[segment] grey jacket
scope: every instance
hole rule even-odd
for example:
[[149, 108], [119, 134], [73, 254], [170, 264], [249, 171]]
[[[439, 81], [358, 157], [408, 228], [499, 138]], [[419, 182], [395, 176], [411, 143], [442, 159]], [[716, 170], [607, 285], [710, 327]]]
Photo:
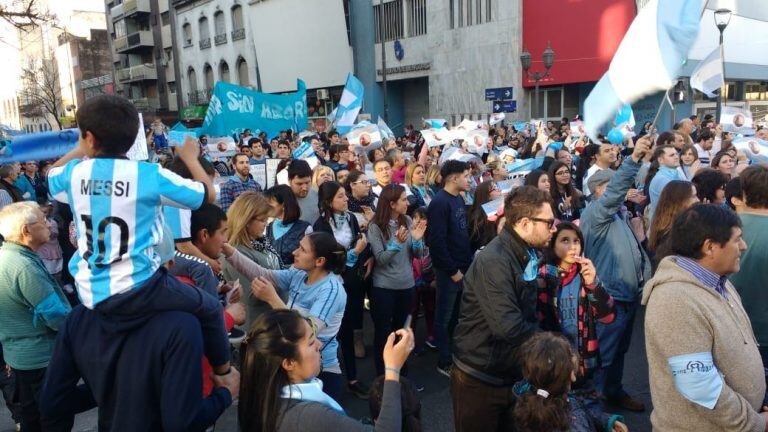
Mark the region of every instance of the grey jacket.
[[591, 201], [582, 214], [580, 225], [585, 241], [585, 255], [594, 262], [599, 277], [608, 292], [615, 300], [629, 302], [638, 300], [643, 283], [651, 278], [651, 262], [637, 240], [625, 216], [619, 214], [627, 193], [632, 186], [636, 175], [641, 165], [627, 157], [609, 183], [607, 189], [599, 199]]
[[[268, 304], [254, 297], [251, 291], [251, 280], [242, 275], [230, 264], [228, 260], [222, 260], [223, 264], [222, 266], [225, 279], [229, 281], [239, 280], [242, 288], [242, 292], [241, 301], [244, 305], [246, 309], [246, 322], [244, 328], [249, 329], [251, 325], [262, 313], [272, 309]], [[249, 259], [265, 268], [273, 270], [279, 270], [279, 262], [276, 258], [265, 251], [261, 252], [247, 246], [240, 245], [235, 248]], [[287, 300], [284, 293], [281, 297], [283, 301]], [[278, 290], [278, 294], [282, 293]]]
[[[403, 290], [412, 288], [415, 284], [411, 257], [421, 257], [423, 253], [423, 240], [414, 243], [409, 233], [407, 241], [403, 244], [398, 244], [393, 231], [390, 227], [390, 235], [385, 238], [380, 228], [374, 223], [370, 223], [368, 227], [368, 240], [375, 259], [375, 264], [373, 272], [373, 286], [379, 288]], [[411, 219], [406, 216], [408, 228], [412, 223]]]

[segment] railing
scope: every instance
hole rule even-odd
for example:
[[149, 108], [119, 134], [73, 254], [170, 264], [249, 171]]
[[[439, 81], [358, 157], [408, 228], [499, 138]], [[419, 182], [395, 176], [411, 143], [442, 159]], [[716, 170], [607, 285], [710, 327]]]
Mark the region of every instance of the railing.
[[241, 29], [236, 29], [231, 32], [231, 37], [233, 41], [244, 39], [245, 39], [245, 29], [243, 28], [239, 28]]
[[212, 89], [206, 89], [204, 90], [200, 90], [188, 92], [187, 97], [187, 101], [188, 101], [187, 105], [204, 105], [208, 104], [212, 95]]
[[141, 45], [148, 46], [153, 46], [154, 44], [150, 31], [146, 30], [140, 30], [140, 31], [115, 39], [114, 44], [115, 50], [118, 52], [134, 48]]
[[145, 13], [151, 13], [151, 7], [148, 0], [125, 0], [123, 4], [124, 15], [127, 16], [140, 12]]
[[160, 105], [158, 99], [143, 97], [145, 98], [130, 98], [131, 102], [135, 105], [136, 109], [142, 111], [154, 111], [158, 109]]
[[227, 37], [226, 33], [221, 33], [223, 34], [217, 34], [214, 38], [215, 45], [221, 45], [226, 43], [227, 41]]
[[115, 6], [110, 9], [110, 15], [113, 21], [115, 21], [122, 17], [124, 13], [124, 4], [120, 4]]
[[207, 49], [211, 47], [211, 43], [210, 38], [204, 38], [206, 39], [201, 39], [199, 42], [200, 49]]

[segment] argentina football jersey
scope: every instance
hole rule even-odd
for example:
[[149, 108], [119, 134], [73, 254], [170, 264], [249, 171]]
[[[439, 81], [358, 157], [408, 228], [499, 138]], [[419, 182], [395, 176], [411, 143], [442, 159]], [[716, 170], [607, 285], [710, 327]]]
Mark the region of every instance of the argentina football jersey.
[[74, 160], [61, 167], [51, 169], [49, 173], [49, 191], [56, 200], [70, 205], [77, 233], [77, 251], [70, 260], [69, 269], [75, 279], [80, 299], [86, 307], [92, 308], [109, 297], [141, 286], [162, 264], [156, 248], [162, 239], [164, 219], [162, 205], [195, 210], [205, 201], [206, 192], [204, 184], [183, 178], [155, 164], [124, 159], [94, 158], [86, 161]]
[[176, 243], [191, 241], [191, 210], [187, 209], [169, 206], [163, 206], [163, 213], [166, 225], [169, 227]]

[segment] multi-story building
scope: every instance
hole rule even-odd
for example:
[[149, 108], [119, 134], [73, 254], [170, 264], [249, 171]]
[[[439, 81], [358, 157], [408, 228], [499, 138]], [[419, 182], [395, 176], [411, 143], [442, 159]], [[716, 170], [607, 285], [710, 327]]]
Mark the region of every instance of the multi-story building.
[[111, 58], [114, 70], [116, 92], [131, 100], [148, 121], [157, 118], [171, 120], [176, 118], [178, 110], [176, 80], [169, 0], [106, 0], [107, 25], [110, 36]]
[[[206, 107], [216, 81], [224, 81], [271, 93], [295, 91], [297, 78], [303, 79], [307, 85], [310, 118], [323, 119], [340, 95], [348, 72], [352, 71], [352, 49], [350, 45], [346, 8], [347, 0], [314, 0], [310, 2], [301, 0], [259, 1], [231, 0], [173, 0], [173, 21], [180, 85], [179, 103], [186, 107]], [[195, 114], [200, 118], [200, 110], [189, 109], [183, 112]]]

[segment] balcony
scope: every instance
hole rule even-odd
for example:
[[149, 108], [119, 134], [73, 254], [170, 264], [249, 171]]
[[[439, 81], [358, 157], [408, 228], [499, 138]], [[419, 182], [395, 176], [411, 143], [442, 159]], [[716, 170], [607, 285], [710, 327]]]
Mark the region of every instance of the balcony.
[[203, 49], [207, 49], [211, 47], [211, 43], [210, 38], [202, 38], [199, 42], [199, 46], [201, 50]]
[[120, 4], [115, 6], [110, 9], [110, 15], [113, 21], [113, 22], [118, 20], [123, 17], [124, 12], [124, 8], [123, 4]]
[[117, 70], [117, 75], [118, 81], [122, 83], [149, 80], [157, 80], [157, 72], [154, 64], [145, 64]]
[[114, 41], [114, 46], [117, 53], [123, 54], [137, 51], [146, 47], [154, 47], [154, 42], [151, 31], [147, 30], [142, 30], [119, 38]]
[[129, 17], [138, 14], [151, 14], [150, 0], [126, 0], [123, 4], [123, 12], [125, 17]]
[[245, 29], [243, 28], [239, 28], [241, 29], [236, 29], [232, 31], [231, 32], [231, 37], [233, 41], [245, 39]]
[[141, 98], [128, 98], [135, 106], [139, 111], [146, 112], [153, 112], [159, 109], [160, 105], [159, 103], [159, 99], [155, 98], [150, 98], [145, 97]]
[[221, 45], [226, 43], [227, 41], [227, 37], [226, 33], [224, 33], [216, 35], [214, 39], [215, 45]]
[[207, 105], [209, 102], [212, 95], [212, 89], [208, 89], [204, 90], [198, 90], [187, 93], [187, 101], [188, 101], [187, 105]]

